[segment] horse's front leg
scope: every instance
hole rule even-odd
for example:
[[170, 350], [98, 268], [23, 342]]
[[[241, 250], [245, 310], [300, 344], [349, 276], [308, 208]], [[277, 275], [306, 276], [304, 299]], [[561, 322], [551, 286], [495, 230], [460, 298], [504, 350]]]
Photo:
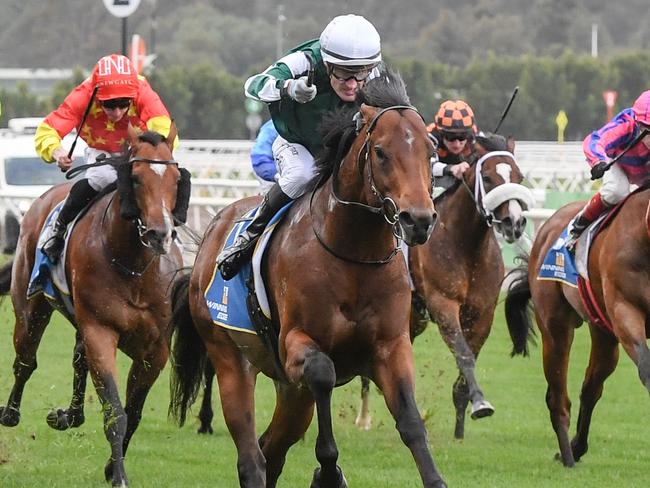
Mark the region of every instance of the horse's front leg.
[[[414, 398], [414, 371], [412, 347], [407, 337], [401, 336], [389, 344], [382, 344], [382, 354], [375, 354], [375, 382], [383, 392], [386, 403], [396, 422], [396, 426], [402, 440], [412, 453], [425, 488], [443, 488], [447, 486], [437, 470], [428, 446], [427, 433]], [[399, 484], [399, 480], [394, 480], [394, 484]]]
[[48, 413], [47, 420], [48, 425], [57, 430], [67, 430], [68, 428], [81, 426], [85, 422], [84, 409], [86, 386], [88, 370], [83, 341], [78, 329], [75, 338], [75, 344], [72, 363], [74, 372], [73, 381], [73, 390], [71, 402], [68, 409], [60, 409], [52, 410]]
[[320, 465], [314, 472], [311, 488], [344, 488], [348, 486], [341, 469], [337, 466], [338, 450], [333, 434], [331, 408], [331, 398], [333, 389], [336, 383], [336, 374], [334, 365], [331, 359], [319, 349], [312, 339], [301, 331], [294, 329], [287, 334], [286, 343], [287, 355], [285, 363], [285, 367], [288, 378], [294, 384], [304, 384], [309, 388], [316, 405], [318, 425], [318, 432], [315, 453]]
[[125, 470], [123, 448], [127, 424], [126, 414], [120, 400], [117, 385], [116, 356], [117, 345], [119, 338], [118, 333], [93, 321], [79, 317], [80, 323], [84, 325], [81, 330], [85, 346], [88, 367], [100, 401], [102, 406], [104, 421], [104, 433], [111, 447], [111, 455], [105, 467], [104, 472], [106, 480], [111, 482], [113, 486], [128, 486], [128, 481]]

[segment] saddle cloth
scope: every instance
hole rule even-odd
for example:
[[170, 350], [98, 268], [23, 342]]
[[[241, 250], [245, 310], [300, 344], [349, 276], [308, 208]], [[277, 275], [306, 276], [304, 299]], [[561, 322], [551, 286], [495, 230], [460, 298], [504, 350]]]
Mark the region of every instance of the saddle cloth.
[[[236, 276], [227, 281], [223, 280], [215, 261], [211, 280], [204, 292], [204, 297], [214, 323], [219, 326], [252, 334], [256, 334], [247, 304], [246, 297], [254, 290], [261, 309], [265, 316], [270, 319], [270, 307], [261, 273], [261, 262], [271, 236], [276, 226], [293, 202], [286, 205], [272, 218], [256, 245], [251, 262], [247, 262], [240, 270]], [[256, 207], [245, 214], [242, 218], [238, 220], [225, 240], [224, 248], [231, 245], [234, 241], [248, 226], [257, 214], [260, 207]]]

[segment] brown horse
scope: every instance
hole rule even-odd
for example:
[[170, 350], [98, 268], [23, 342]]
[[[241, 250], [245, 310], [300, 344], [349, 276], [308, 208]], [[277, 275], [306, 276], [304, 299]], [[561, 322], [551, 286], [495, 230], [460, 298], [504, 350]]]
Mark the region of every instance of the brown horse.
[[[429, 159], [433, 151], [422, 117], [410, 106], [400, 77], [390, 74], [369, 82], [360, 95], [362, 104], [356, 117], [351, 110], [336, 114], [325, 126], [334, 129], [327, 141], [328, 155], [322, 159], [331, 164], [330, 176], [310, 194], [296, 201], [275, 229], [262, 268], [271, 307], [272, 322], [279, 329], [279, 365], [278, 369], [258, 337], [214, 325], [203, 295], [213, 275], [216, 256], [234, 222], [261, 200], [256, 198], [239, 201], [220, 212], [206, 231], [190, 279], [183, 285], [175, 286], [174, 298], [178, 335], [173, 348], [175, 385], [171, 410], [181, 421], [197, 395], [204, 369], [197, 357], [203, 343], [216, 371], [223, 413], [237, 449], [239, 478], [241, 487], [275, 487], [289, 448], [301, 438], [311, 422], [315, 404], [318, 422], [318, 436], [315, 452], [320, 465], [313, 475], [312, 487], [344, 487], [348, 485], [337, 463], [338, 451], [332, 430], [331, 397], [334, 388], [361, 374], [371, 377], [382, 390], [404, 444], [411, 450], [425, 487], [445, 487], [429, 451], [426, 432], [414, 399], [414, 367], [409, 332], [410, 291], [404, 260], [397, 255], [395, 232], [411, 245], [423, 244], [429, 236], [436, 218], [431, 197]], [[272, 421], [258, 442], [255, 429], [254, 392], [256, 374], [260, 371], [276, 380], [277, 400]]]
[[[548, 386], [546, 396], [552, 426], [557, 436], [562, 464], [571, 468], [587, 451], [589, 428], [594, 407], [602, 394], [604, 382], [614, 370], [618, 361], [618, 346], [619, 342], [637, 366], [642, 384], [650, 391], [650, 352], [646, 340], [649, 335], [650, 297], [647, 292], [650, 282], [647, 270], [650, 265], [650, 233], [649, 210], [650, 190], [646, 188], [632, 195], [624, 204], [616, 217], [596, 236], [588, 258], [588, 272], [595, 300], [613, 327], [612, 331], [590, 322], [576, 288], [556, 281], [538, 280], [537, 276], [544, 258], [570, 220], [582, 207], [582, 203], [572, 203], [558, 210], [540, 229], [533, 244], [528, 262], [513, 271], [515, 278], [509, 289], [506, 300], [506, 318], [514, 345], [513, 354], [527, 354], [527, 342], [532, 332], [532, 321], [527, 309], [531, 299], [542, 338], [543, 366]], [[591, 341], [591, 353], [580, 395], [580, 406], [576, 436], [569, 442], [570, 402], [567, 389], [567, 371], [574, 330], [582, 325], [583, 321], [589, 322]]]
[[[150, 131], [140, 135], [129, 127], [130, 150], [124, 155], [111, 159], [118, 171], [118, 192], [106, 192], [79, 220], [71, 236], [65, 261], [67, 279], [74, 304], [73, 317], [66, 313], [77, 330], [74, 393], [70, 409], [48, 415], [48, 423], [59, 430], [83, 423], [83, 400], [87, 371], [90, 373], [103, 408], [105, 434], [112, 452], [105, 468], [105, 478], [115, 486], [128, 485], [123, 459], [131, 437], [139, 425], [146, 396], [168, 359], [171, 316], [169, 292], [177, 270], [182, 267], [181, 253], [174, 241], [174, 219], [184, 221], [186, 210], [178, 182], [189, 175], [172, 158], [172, 142], [177, 134], [173, 124], [168, 139]], [[13, 367], [15, 380], [7, 405], [0, 408], [0, 424], [13, 427], [19, 422], [21, 397], [26, 383], [36, 368], [36, 354], [42, 335], [54, 309], [61, 307], [41, 294], [27, 298], [27, 290], [40, 231], [52, 209], [65, 197], [70, 187], [66, 184], [55, 187], [36, 200], [22, 221], [18, 249], [13, 266], [11, 293], [15, 316], [14, 343], [16, 355]], [[117, 389], [116, 352], [117, 347], [133, 359], [126, 391], [126, 405], [122, 405]]]
[[[455, 357], [459, 373], [452, 390], [453, 401], [456, 409], [455, 438], [464, 438], [464, 423], [468, 403], [472, 402], [471, 417], [475, 419], [493, 415], [494, 409], [484, 397], [475, 376], [475, 361], [489, 334], [504, 272], [503, 258], [494, 231], [498, 231], [509, 244], [520, 238], [525, 228], [526, 222], [523, 212], [534, 203], [530, 190], [521, 185], [523, 176], [514, 158], [514, 140], [491, 134], [477, 136], [476, 150], [478, 159], [457, 185], [436, 198], [435, 205], [440, 214], [440, 220], [427, 244], [409, 250], [409, 267], [414, 286], [411, 326], [412, 337], [416, 336], [426, 328], [429, 318], [436, 323], [445, 342]], [[371, 426], [368, 405], [368, 384], [362, 384], [362, 407], [355, 423], [366, 430]]]

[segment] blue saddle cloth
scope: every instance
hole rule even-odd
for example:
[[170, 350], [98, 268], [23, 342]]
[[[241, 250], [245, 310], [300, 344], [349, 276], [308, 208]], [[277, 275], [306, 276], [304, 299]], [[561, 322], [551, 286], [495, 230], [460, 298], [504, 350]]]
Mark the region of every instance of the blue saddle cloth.
[[578, 276], [579, 276], [576, 266], [574, 254], [566, 248], [565, 243], [568, 237], [568, 225], [560, 235], [554, 244], [549, 250], [543, 262], [538, 275], [538, 279], [557, 281], [565, 283], [571, 286], [577, 287]]
[[48, 216], [42, 228], [36, 248], [34, 266], [31, 273], [27, 291], [27, 297], [30, 298], [38, 293], [42, 293], [49, 298], [54, 300], [57, 299], [56, 287], [53, 281], [54, 265], [43, 252], [43, 246], [49, 238], [51, 234], [51, 228], [57, 217], [59, 212], [65, 202], [61, 202], [55, 207]]
[[[225, 328], [256, 334], [248, 309], [246, 300], [249, 293], [249, 288], [247, 281], [252, 280], [253, 266], [250, 261], [243, 265], [237, 275], [228, 281], [224, 280], [215, 263], [211, 282], [205, 291], [204, 296], [212, 319], [215, 324]], [[230, 246], [234, 241], [249, 225], [258, 211], [258, 206], [245, 214], [234, 226], [225, 241], [224, 248]], [[272, 218], [264, 232], [264, 236], [257, 243], [254, 254], [263, 253], [269, 240], [268, 236], [272, 233], [276, 225], [293, 202], [291, 202], [285, 206]], [[256, 293], [260, 293], [260, 288], [256, 286]], [[257, 265], [262, 259], [256, 259]], [[262, 299], [266, 302], [266, 296]]]

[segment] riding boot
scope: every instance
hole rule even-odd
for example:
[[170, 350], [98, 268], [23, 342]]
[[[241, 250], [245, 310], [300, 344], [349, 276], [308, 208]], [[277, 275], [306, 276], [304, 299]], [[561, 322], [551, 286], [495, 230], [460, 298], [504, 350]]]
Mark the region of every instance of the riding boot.
[[52, 233], [50, 237], [43, 247], [43, 252], [53, 264], [57, 262], [63, 249], [65, 241], [64, 238], [68, 225], [87, 204], [97, 195], [98, 191], [92, 188], [87, 179], [83, 179], [76, 182], [72, 187], [69, 194], [52, 227]]
[[224, 280], [229, 280], [235, 276], [245, 261], [249, 259], [252, 254], [255, 244], [263, 232], [271, 218], [283, 207], [292, 200], [292, 199], [283, 192], [278, 183], [273, 185], [265, 196], [256, 216], [250, 223], [247, 229], [235, 239], [234, 243], [222, 251], [217, 258], [217, 265], [221, 273]]
[[589, 225], [593, 222], [605, 211], [610, 207], [607, 203], [603, 201], [600, 193], [596, 193], [576, 216], [573, 220], [572, 224], [570, 227], [569, 236], [565, 243], [566, 247], [570, 249], [574, 247], [580, 236]]

